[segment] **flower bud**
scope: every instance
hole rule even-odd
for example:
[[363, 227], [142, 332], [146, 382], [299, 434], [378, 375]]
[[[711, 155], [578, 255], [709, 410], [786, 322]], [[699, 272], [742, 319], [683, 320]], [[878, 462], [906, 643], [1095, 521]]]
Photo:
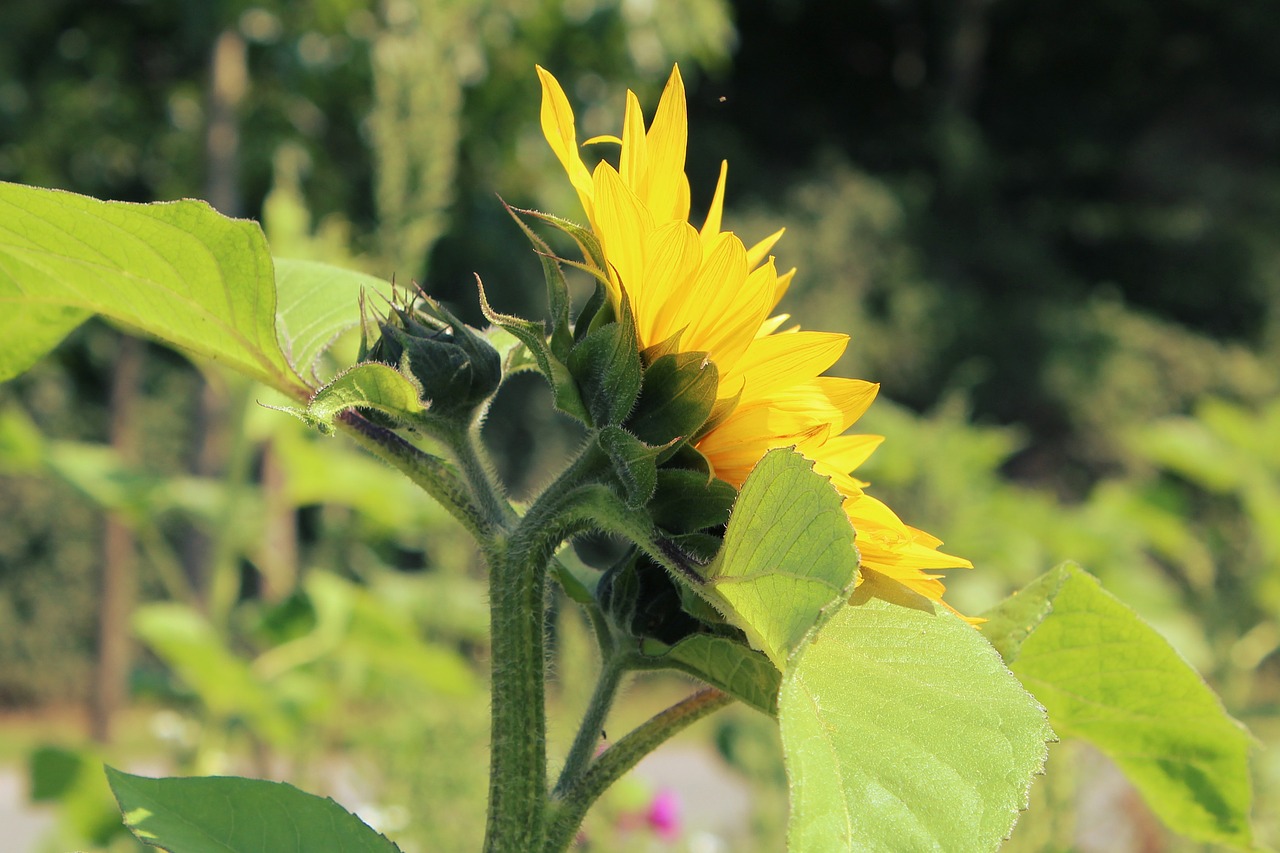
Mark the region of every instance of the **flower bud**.
[[502, 376], [500, 357], [496, 350], [474, 330], [460, 321], [434, 300], [423, 297], [411, 308], [393, 307], [387, 318], [379, 323], [381, 336], [368, 351], [367, 359], [395, 366], [420, 387], [422, 400], [429, 401], [433, 415], [467, 417], [497, 390]]

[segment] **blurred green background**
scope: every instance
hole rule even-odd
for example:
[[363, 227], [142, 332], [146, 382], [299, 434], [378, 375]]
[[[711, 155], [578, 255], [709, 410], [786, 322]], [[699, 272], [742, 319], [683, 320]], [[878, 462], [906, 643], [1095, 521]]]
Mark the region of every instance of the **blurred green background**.
[[[950, 601], [974, 614], [1063, 559], [1076, 559], [1154, 624], [1199, 669], [1265, 746], [1256, 756], [1259, 838], [1280, 845], [1280, 230], [1280, 10], [1264, 0], [1223, 4], [1191, 0], [852, 0], [833, 4], [784, 0], [318, 0], [310, 3], [129, 0], [10, 0], [0, 6], [0, 178], [134, 202], [201, 196], [228, 214], [261, 218], [277, 255], [318, 259], [415, 281], [477, 323], [473, 272], [501, 311], [540, 315], [539, 265], [497, 199], [580, 218], [569, 184], [540, 137], [535, 62], [554, 71], [577, 106], [581, 136], [617, 132], [626, 87], [651, 110], [674, 61], [688, 84], [694, 216], [708, 204], [721, 158], [730, 160], [727, 224], [750, 242], [786, 224], [778, 263], [800, 271], [783, 307], [802, 325], [854, 335], [838, 373], [881, 381], [883, 395], [863, 424], [889, 439], [865, 469], [876, 494], [979, 567], [950, 580]], [[32, 850], [136, 849], [118, 828], [98, 768], [103, 759], [146, 772], [243, 772], [288, 779], [344, 802], [413, 851], [474, 849], [482, 832], [486, 741], [486, 609], [482, 571], [460, 530], [389, 469], [256, 404], [263, 392], [96, 321], [0, 393], [0, 777]], [[742, 710], [703, 723], [603, 805], [586, 830], [595, 850], [781, 850], [786, 785], [771, 724]], [[1058, 744], [1010, 850], [1183, 850], [1099, 756]], [[518, 497], [543, 482], [576, 441], [533, 378], [507, 387], [485, 426], [495, 460]], [[553, 754], [565, 750], [590, 684], [591, 644], [571, 607], [556, 609]], [[649, 679], [629, 693], [611, 724], [619, 733], [689, 689], [678, 679]], [[703, 794], [682, 791], [683, 827], [670, 841], [645, 822], [647, 803], [681, 779], [699, 778]], [[355, 356], [347, 340], [333, 363]]]

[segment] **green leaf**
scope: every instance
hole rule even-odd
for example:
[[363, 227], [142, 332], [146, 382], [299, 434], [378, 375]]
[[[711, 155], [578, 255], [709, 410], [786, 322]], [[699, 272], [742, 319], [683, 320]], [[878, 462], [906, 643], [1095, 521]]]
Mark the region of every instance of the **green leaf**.
[[357, 326], [360, 320], [360, 296], [362, 291], [380, 294], [389, 299], [392, 289], [388, 282], [366, 274], [317, 262], [276, 258], [275, 265], [277, 300], [277, 334], [286, 358], [300, 376], [317, 385], [316, 369], [320, 356], [339, 335]]
[[[67, 305], [45, 305], [26, 302], [20, 310], [0, 310], [0, 341], [6, 342], [0, 349], [0, 382], [12, 378], [26, 371], [52, 350], [71, 332], [91, 316], [90, 312]], [[16, 301], [9, 290], [12, 282], [3, 280], [9, 270], [0, 257], [0, 304]]]
[[1247, 846], [1252, 842], [1248, 818], [1252, 796], [1247, 761], [1251, 738], [1225, 711], [1218, 697], [1164, 639], [1127, 606], [1103, 590], [1096, 579], [1075, 565], [1064, 563], [987, 613], [983, 630], [998, 647], [1013, 671], [1046, 707], [1055, 729], [1063, 736], [1085, 739], [1111, 758], [1141, 792], [1152, 810], [1173, 830], [1198, 840]]
[[255, 222], [225, 218], [204, 202], [182, 201], [143, 205], [101, 201], [65, 192], [0, 183], [0, 316], [16, 315], [22, 320], [6, 323], [16, 355], [0, 359], [0, 378], [7, 378], [46, 351], [86, 313], [98, 313], [270, 385], [297, 399], [306, 396], [305, 384], [291, 368], [276, 339], [276, 296], [272, 262], [261, 230]]
[[853, 529], [842, 507], [843, 500], [828, 479], [814, 472], [811, 463], [792, 449], [771, 450], [756, 466], [744, 484], [726, 530], [723, 548], [707, 570], [706, 578], [714, 599], [719, 602], [728, 620], [745, 632], [753, 647], [762, 650], [782, 672], [791, 653], [816, 624], [822, 611], [835, 601], [847, 598], [858, 573]]
[[291, 413], [325, 433], [332, 433], [337, 415], [354, 408], [374, 409], [401, 421], [417, 420], [426, 414], [427, 408], [419, 398], [419, 389], [399, 371], [387, 365], [371, 362], [353, 366], [336, 377], [313, 395], [306, 409], [282, 407], [283, 411]]
[[1050, 732], [1043, 710], [1019, 684], [979, 632], [948, 611], [933, 613], [871, 598], [841, 608], [795, 652], [784, 675], [779, 700], [779, 720], [791, 792], [789, 853], [825, 853], [836, 850], [903, 851], [923, 850], [970, 851], [993, 850], [1009, 832], [1026, 801], [1032, 778], [1042, 769]]
[[333, 801], [308, 794], [288, 784], [232, 777], [210, 777], [153, 779], [132, 775], [107, 767], [106, 774], [128, 826], [142, 842], [175, 853], [315, 853], [319, 851], [342, 851], [346, 853], [397, 853], [398, 847]]
[[693, 634], [668, 647], [655, 640], [645, 640], [641, 651], [665, 665], [696, 677], [726, 692], [769, 716], [777, 716], [777, 700], [781, 676], [767, 657], [730, 638], [706, 634]]

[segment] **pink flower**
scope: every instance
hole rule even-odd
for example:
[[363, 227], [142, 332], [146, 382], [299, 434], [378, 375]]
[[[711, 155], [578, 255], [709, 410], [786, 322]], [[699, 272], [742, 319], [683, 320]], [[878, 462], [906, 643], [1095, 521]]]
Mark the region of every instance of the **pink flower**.
[[675, 793], [664, 788], [656, 794], [650, 804], [646, 815], [646, 819], [649, 825], [659, 837], [665, 841], [670, 842], [678, 838], [680, 834], [680, 800]]

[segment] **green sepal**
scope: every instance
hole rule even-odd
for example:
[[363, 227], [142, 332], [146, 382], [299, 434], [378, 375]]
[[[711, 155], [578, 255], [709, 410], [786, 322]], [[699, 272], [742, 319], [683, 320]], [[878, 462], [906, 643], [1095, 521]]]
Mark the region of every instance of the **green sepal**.
[[777, 716], [777, 699], [782, 676], [765, 655], [732, 638], [703, 633], [697, 633], [684, 638], [672, 646], [653, 639], [643, 639], [640, 649], [651, 665], [667, 667], [686, 673], [726, 692], [748, 705], [772, 717]]
[[663, 341], [651, 345], [642, 350], [641, 355], [642, 359], [646, 365], [650, 365], [663, 356], [675, 354], [680, 352], [679, 345], [683, 331], [679, 331]]
[[664, 467], [667, 468], [694, 471], [702, 475], [704, 483], [709, 483], [715, 478], [713, 468], [709, 460], [691, 442], [686, 442], [677, 446], [669, 457], [664, 460]]
[[514, 374], [526, 371], [542, 372], [538, 361], [523, 342], [503, 327], [496, 325], [490, 325], [481, 333], [492, 347], [497, 351], [502, 362], [504, 380]]
[[741, 399], [744, 387], [739, 387], [732, 397], [716, 399], [711, 411], [692, 439], [695, 441], [706, 435], [725, 421], [737, 407]]
[[482, 313], [489, 322], [505, 330], [521, 342], [535, 361], [539, 371], [552, 387], [554, 405], [560, 411], [585, 423], [591, 423], [573, 377], [564, 362], [555, 356], [548, 345], [545, 324], [538, 321], [531, 321], [495, 311], [489, 303], [481, 280], [477, 276], [477, 282]]
[[621, 315], [616, 321], [601, 325], [588, 333], [570, 352], [567, 362], [569, 371], [577, 382], [580, 397], [590, 416], [590, 424], [598, 428], [622, 423], [635, 405], [643, 380], [643, 371], [637, 347], [637, 341], [628, 301], [623, 297]]
[[550, 311], [552, 327], [550, 338], [550, 351], [560, 360], [566, 359], [573, 343], [569, 319], [570, 297], [568, 286], [558, 260], [547, 243], [527, 226], [519, 214], [528, 212], [518, 210], [500, 200], [504, 207], [533, 245], [542, 265], [547, 290], [548, 306]]
[[597, 438], [598, 443], [609, 457], [622, 488], [624, 500], [630, 508], [637, 509], [644, 506], [653, 497], [657, 484], [657, 459], [664, 449], [660, 447], [650, 447], [627, 431], [618, 426], [606, 426], [600, 432]]
[[715, 404], [719, 373], [705, 353], [680, 353], [664, 355], [652, 361], [644, 372], [639, 398], [627, 422], [628, 429], [649, 445], [667, 444], [686, 439], [695, 433], [711, 413]]
[[571, 237], [582, 252], [585, 259], [599, 269], [603, 270], [607, 268], [603, 251], [598, 240], [590, 230], [571, 221], [538, 211], [518, 209], [515, 212], [541, 220]]
[[597, 595], [601, 608], [617, 628], [625, 635], [637, 638], [653, 638], [671, 646], [703, 629], [702, 623], [684, 610], [682, 590], [669, 572], [645, 555], [636, 553], [615, 564], [603, 574], [597, 587]]
[[563, 258], [555, 259], [560, 263], [585, 273], [595, 280], [597, 285], [605, 287], [606, 291], [610, 285], [608, 277], [602, 270], [598, 269], [592, 265]]
[[596, 318], [612, 318], [612, 311], [607, 299], [608, 293], [606, 286], [601, 282], [597, 280], [593, 292], [579, 312], [574, 324], [573, 334], [575, 342], [580, 342], [592, 330], [597, 327]]
[[663, 467], [657, 473], [656, 491], [649, 504], [649, 513], [658, 527], [675, 534], [691, 533], [723, 525], [727, 522], [738, 492], [729, 484], [719, 479], [708, 479], [705, 473], [694, 470]]
[[[705, 565], [711, 562], [715, 558], [723, 544], [722, 536], [714, 533], [702, 532], [693, 532], [674, 535], [667, 538], [670, 543], [698, 565]], [[712, 621], [721, 622], [724, 618], [717, 613]]]

